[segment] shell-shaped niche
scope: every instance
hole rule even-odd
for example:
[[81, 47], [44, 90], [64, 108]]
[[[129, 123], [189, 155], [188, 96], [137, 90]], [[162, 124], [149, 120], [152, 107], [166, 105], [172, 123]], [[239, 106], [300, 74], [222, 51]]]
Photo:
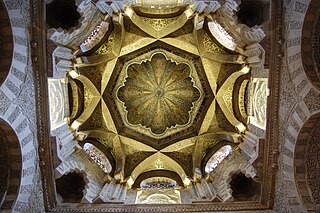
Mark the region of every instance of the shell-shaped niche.
[[163, 53], [156, 53], [150, 59], [145, 61], [140, 64], [134, 63], [128, 66], [127, 71], [127, 76], [123, 86], [118, 89], [117, 96], [124, 103], [127, 113], [127, 121], [133, 125], [141, 125], [150, 129], [153, 134], [162, 134], [168, 129], [176, 126], [177, 125], [187, 125], [190, 121], [190, 111], [192, 110], [194, 103], [200, 99], [200, 92], [194, 85], [190, 72], [191, 69], [189, 65], [185, 63], [177, 63], [167, 59]]

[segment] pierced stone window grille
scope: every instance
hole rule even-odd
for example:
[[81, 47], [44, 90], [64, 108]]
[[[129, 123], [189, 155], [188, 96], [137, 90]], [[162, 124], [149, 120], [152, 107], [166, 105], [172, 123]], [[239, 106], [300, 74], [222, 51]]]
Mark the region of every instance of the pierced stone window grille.
[[232, 151], [232, 147], [230, 145], [226, 145], [226, 146], [221, 147], [218, 151], [211, 156], [207, 163], [205, 167], [205, 172], [208, 173], [212, 172], [218, 165], [222, 163], [222, 162]]

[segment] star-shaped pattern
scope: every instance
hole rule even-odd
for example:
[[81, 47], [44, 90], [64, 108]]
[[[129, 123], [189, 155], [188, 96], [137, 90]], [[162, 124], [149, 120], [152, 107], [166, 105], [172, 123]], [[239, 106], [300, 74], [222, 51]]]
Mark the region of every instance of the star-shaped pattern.
[[[201, 16], [189, 7], [177, 17], [169, 19], [163, 18], [156, 19], [141, 17], [130, 7], [126, 7], [124, 11], [113, 14], [112, 21], [113, 26], [108, 33], [108, 38], [92, 55], [86, 56], [86, 60], [76, 64], [69, 74], [73, 81], [81, 82], [84, 91], [83, 98], [85, 106], [80, 116], [76, 117], [71, 125], [71, 129], [89, 132], [89, 136], [98, 140], [111, 150], [116, 162], [114, 178], [124, 180], [129, 177], [134, 180], [141, 174], [145, 172], [159, 169], [156, 162], [161, 162], [161, 168], [175, 172], [180, 176], [186, 186], [191, 178], [198, 178], [201, 170], [201, 160], [206, 154], [208, 149], [223, 140], [235, 143], [241, 132], [245, 131], [246, 127], [234, 113], [234, 108], [238, 106], [234, 102], [234, 87], [238, 78], [248, 73], [250, 69], [246, 66], [245, 56], [236, 51], [230, 51], [214, 40], [211, 33], [201, 26], [205, 24], [203, 15]], [[162, 71], [157, 71], [144, 69], [154, 58], [165, 67], [174, 64], [180, 72], [168, 72], [167, 82], [161, 80]], [[162, 108], [170, 110], [171, 103], [177, 100], [172, 98], [170, 86], [177, 98], [185, 101], [179, 106], [184, 113], [179, 114], [177, 110], [173, 110], [169, 115], [156, 111]], [[197, 111], [192, 119], [195, 125], [184, 131], [175, 127], [190, 122], [190, 110], [195, 107]], [[132, 82], [140, 80], [144, 75], [148, 77], [147, 81], [138, 82], [139, 89], [131, 87]], [[140, 100], [149, 101], [146, 108], [140, 108]], [[149, 134], [156, 134], [155, 139], [148, 135], [143, 128], [150, 128]], [[153, 77], [147, 76], [150, 70], [153, 71]], [[183, 88], [183, 91], [176, 91], [176, 87]], [[135, 60], [141, 61], [134, 64], [128, 65]], [[184, 82], [179, 82], [179, 79], [188, 79]], [[126, 116], [121, 115], [127, 108]], [[153, 122], [154, 118], [158, 118], [159, 122]], [[173, 131], [166, 136], [167, 130]], [[126, 128], [131, 125], [139, 127], [134, 127]], [[146, 118], [145, 111], [149, 113]], [[228, 66], [229, 71], [224, 70]], [[201, 104], [194, 106], [196, 102]], [[130, 118], [130, 114], [136, 115]]]

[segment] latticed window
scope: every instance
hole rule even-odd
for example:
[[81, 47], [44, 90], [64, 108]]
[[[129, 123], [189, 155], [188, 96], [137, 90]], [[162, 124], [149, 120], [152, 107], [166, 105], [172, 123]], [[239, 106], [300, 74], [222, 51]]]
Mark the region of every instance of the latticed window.
[[92, 144], [88, 143], [85, 143], [83, 147], [83, 149], [96, 164], [106, 173], [110, 173], [112, 169], [112, 167], [109, 160], [106, 156], [105, 154]]
[[206, 173], [210, 173], [211, 172], [232, 152], [232, 147], [230, 145], [226, 145], [226, 146], [221, 147], [218, 151], [211, 156], [206, 165], [205, 170]]

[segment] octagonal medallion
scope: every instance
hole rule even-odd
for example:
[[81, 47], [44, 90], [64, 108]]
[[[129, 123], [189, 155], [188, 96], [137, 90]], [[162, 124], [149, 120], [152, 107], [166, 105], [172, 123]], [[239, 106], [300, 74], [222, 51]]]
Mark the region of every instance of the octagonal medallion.
[[117, 98], [123, 102], [126, 112], [126, 121], [133, 126], [142, 126], [150, 130], [151, 135], [157, 137], [162, 136], [169, 130], [174, 128], [178, 129], [186, 126], [192, 122], [191, 118], [195, 118], [190, 113], [197, 113], [193, 109], [195, 104], [199, 103], [201, 93], [194, 84], [194, 80], [191, 76], [191, 67], [186, 63], [179, 63], [175, 61], [167, 59], [163, 52], [156, 52], [150, 59], [141, 63], [133, 63], [128, 65], [126, 69], [127, 76], [123, 83], [124, 85], [120, 87], [117, 93]]
[[105, 93], [103, 96], [107, 103], [112, 115], [119, 134], [141, 141], [157, 149], [160, 149], [179, 140], [197, 135], [202, 121], [209, 106], [213, 99], [213, 94], [211, 90], [205, 74], [199, 57], [160, 42], [157, 42], [147, 47], [119, 58], [112, 75]]

